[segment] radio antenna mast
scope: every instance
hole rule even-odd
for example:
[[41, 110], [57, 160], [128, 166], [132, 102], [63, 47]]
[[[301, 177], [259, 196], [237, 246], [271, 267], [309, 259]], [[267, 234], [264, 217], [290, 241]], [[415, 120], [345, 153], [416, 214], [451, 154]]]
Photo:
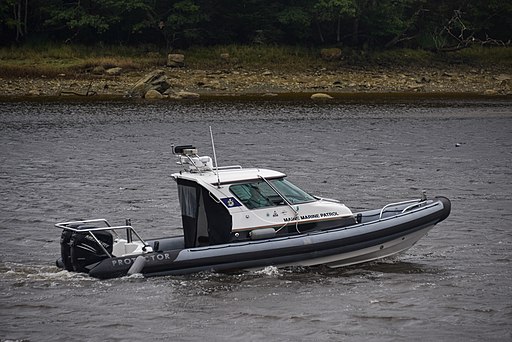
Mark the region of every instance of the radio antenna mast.
[[209, 126], [211, 141], [213, 152], [214, 159], [216, 172], [217, 176], [218, 184], [218, 188], [220, 188], [220, 178], [219, 174], [217, 161], [215, 148], [214, 141], [213, 137], [212, 128], [213, 127]]

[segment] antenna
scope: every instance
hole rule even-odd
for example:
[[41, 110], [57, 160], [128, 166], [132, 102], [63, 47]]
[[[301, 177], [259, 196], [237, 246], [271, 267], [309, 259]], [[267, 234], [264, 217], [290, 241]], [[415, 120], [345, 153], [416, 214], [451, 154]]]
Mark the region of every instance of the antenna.
[[212, 129], [210, 125], [209, 128], [211, 139], [212, 146], [214, 159], [216, 172], [217, 176], [218, 184], [218, 188], [220, 188], [220, 178], [219, 174], [217, 161], [215, 148], [213, 136]]

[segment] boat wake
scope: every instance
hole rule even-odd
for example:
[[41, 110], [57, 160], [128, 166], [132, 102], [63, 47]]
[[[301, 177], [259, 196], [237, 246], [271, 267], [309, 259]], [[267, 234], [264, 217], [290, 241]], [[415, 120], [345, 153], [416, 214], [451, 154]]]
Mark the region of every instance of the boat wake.
[[73, 280], [76, 284], [76, 280], [91, 282], [98, 281], [95, 278], [89, 277], [85, 274], [66, 271], [53, 266], [30, 264], [25, 264], [10, 262], [2, 262], [0, 265], [0, 277], [2, 280], [13, 281], [16, 283], [48, 283], [48, 286], [58, 285], [56, 282], [67, 282]]
[[279, 276], [283, 274], [283, 270], [281, 268], [281, 270], [275, 266], [267, 266], [262, 269], [253, 271], [253, 273], [257, 275], [261, 275], [273, 277]]

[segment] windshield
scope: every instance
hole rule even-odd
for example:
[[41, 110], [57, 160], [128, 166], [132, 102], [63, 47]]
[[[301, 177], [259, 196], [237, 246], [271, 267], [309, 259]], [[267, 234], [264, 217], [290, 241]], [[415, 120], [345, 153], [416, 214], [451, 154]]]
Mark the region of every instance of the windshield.
[[284, 179], [277, 179], [270, 181], [281, 195], [283, 195], [289, 203], [293, 204], [297, 204], [302, 203], [313, 201], [316, 199], [304, 191], [290, 182]]
[[269, 180], [272, 185], [279, 193], [277, 193], [268, 183], [263, 180], [256, 181], [249, 183], [231, 185], [230, 190], [248, 209], [254, 209], [282, 205], [287, 204], [279, 194], [280, 193], [290, 204], [296, 204], [314, 201], [314, 197], [308, 194], [296, 186], [284, 179]]

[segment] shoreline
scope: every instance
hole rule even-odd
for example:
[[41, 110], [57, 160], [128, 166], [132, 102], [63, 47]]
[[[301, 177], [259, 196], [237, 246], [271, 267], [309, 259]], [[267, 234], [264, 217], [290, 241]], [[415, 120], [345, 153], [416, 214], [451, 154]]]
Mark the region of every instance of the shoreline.
[[444, 93], [439, 92], [433, 93], [407, 93], [403, 92], [385, 93], [381, 92], [365, 93], [324, 93], [331, 96], [333, 99], [319, 100], [312, 101], [311, 96], [316, 93], [306, 92], [297, 92], [293, 93], [282, 93], [270, 95], [261, 93], [227, 94], [200, 94], [200, 97], [196, 99], [149, 99], [129, 97], [118, 95], [104, 95], [84, 96], [68, 95], [70, 96], [40, 95], [36, 96], [32, 95], [14, 95], [8, 96], [0, 95], [0, 103], [36, 102], [57, 103], [63, 103], [68, 102], [72, 103], [85, 102], [132, 102], [147, 103], [170, 102], [190, 103], [205, 102], [283, 102], [292, 101], [299, 102], [332, 103], [401, 103], [413, 101], [432, 100], [432, 101], [453, 100], [489, 100], [512, 101], [512, 95], [490, 95], [475, 93], [448, 92]]
[[[296, 72], [285, 72], [266, 70], [196, 70], [185, 68], [162, 68], [172, 91], [182, 91], [197, 94], [193, 99], [216, 100], [238, 99], [245, 100], [257, 100], [308, 99], [314, 93], [328, 94], [335, 100], [383, 98], [477, 98], [485, 97], [512, 98], [512, 77], [510, 71], [502, 68], [488, 69], [478, 69], [460, 66], [447, 69], [429, 68], [406, 69], [373, 67], [369, 68], [328, 70], [324, 69]], [[134, 99], [128, 96], [135, 83], [152, 70], [122, 71], [119, 75], [99, 75], [85, 74], [71, 75], [61, 74], [55, 77], [31, 77], [7, 78], [0, 76], [0, 101], [40, 99], [55, 100], [70, 98], [74, 99], [103, 100]], [[174, 99], [163, 98], [163, 102]]]

